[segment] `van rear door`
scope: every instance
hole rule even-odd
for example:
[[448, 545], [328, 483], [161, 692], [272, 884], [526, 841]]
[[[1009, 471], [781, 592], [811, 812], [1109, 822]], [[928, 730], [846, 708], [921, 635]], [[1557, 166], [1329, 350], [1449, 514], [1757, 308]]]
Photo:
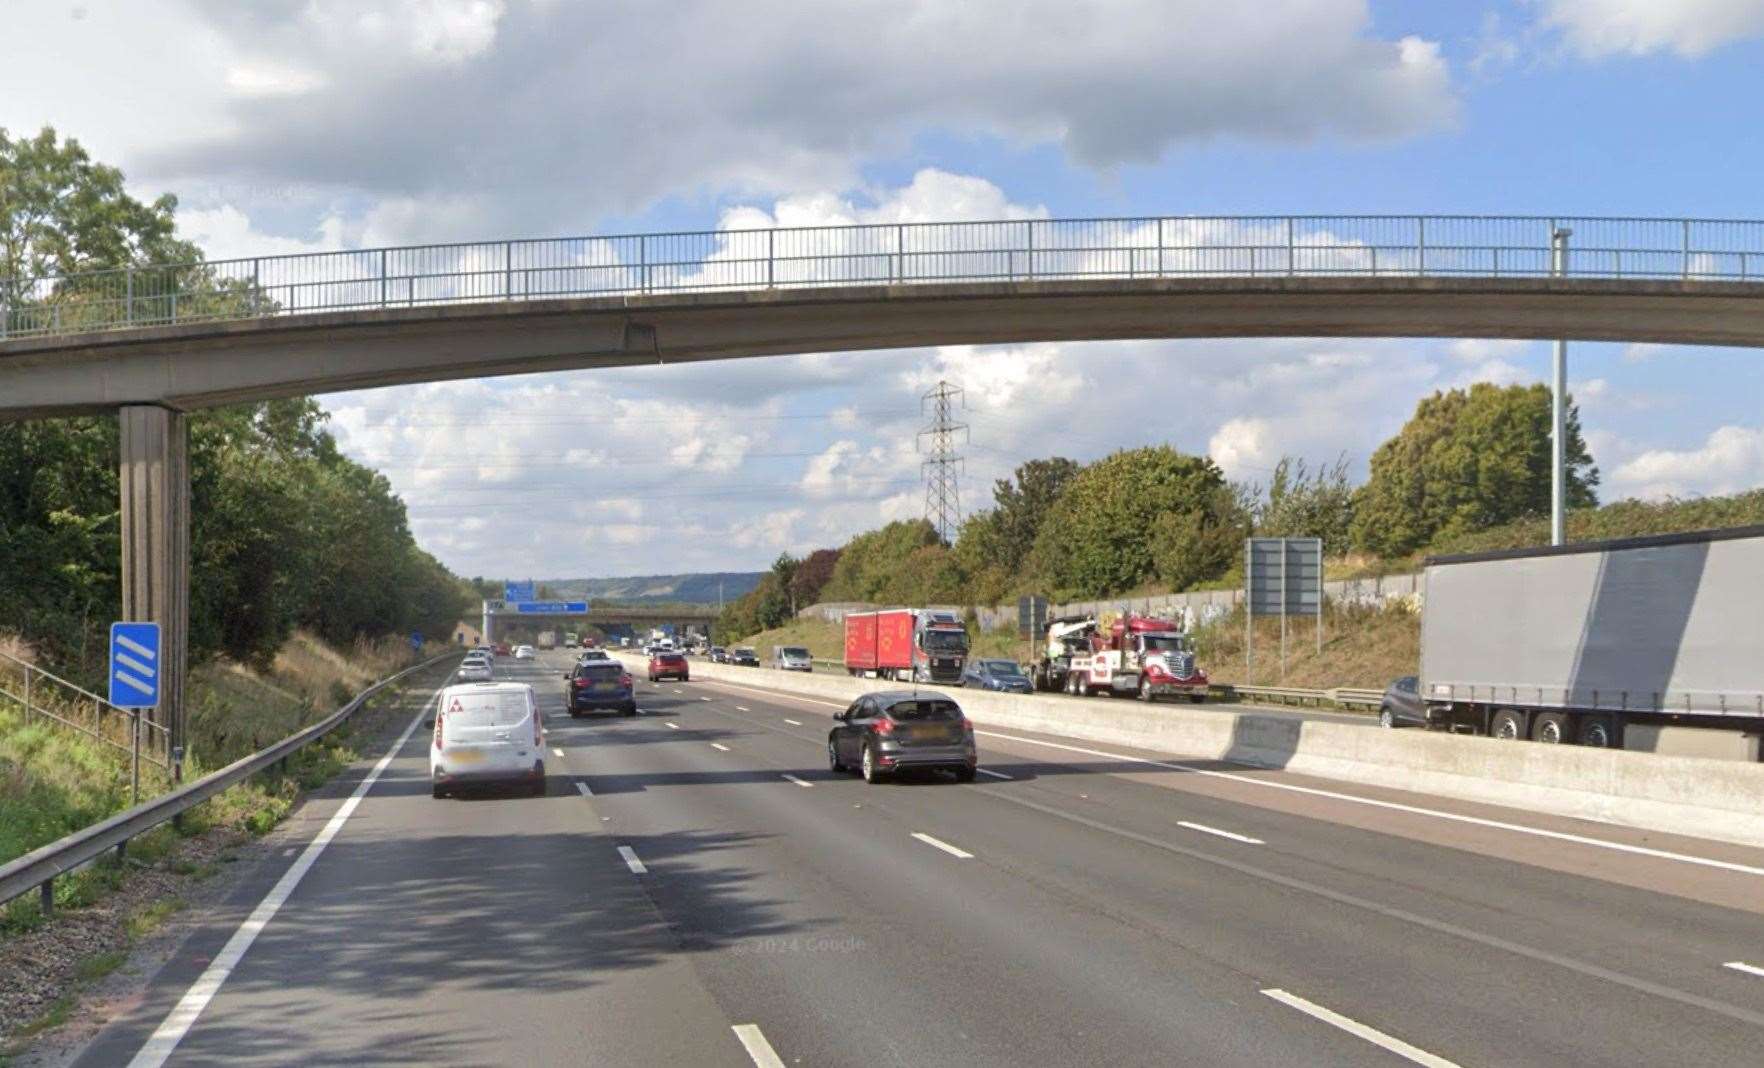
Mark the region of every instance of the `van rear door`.
[[453, 690], [443, 699], [442, 716], [444, 749], [449, 763], [461, 771], [482, 771], [505, 770], [524, 772], [538, 760], [533, 706], [530, 691], [508, 689], [478, 692]]

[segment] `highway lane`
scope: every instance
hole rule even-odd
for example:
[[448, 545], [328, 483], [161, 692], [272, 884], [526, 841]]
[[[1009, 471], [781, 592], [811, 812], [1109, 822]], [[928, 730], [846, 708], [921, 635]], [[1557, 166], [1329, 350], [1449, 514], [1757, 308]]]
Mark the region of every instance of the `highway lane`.
[[[1758, 877], [1510, 834], [1051, 748], [1041, 740], [981, 740], [989, 776], [969, 787], [945, 780], [872, 787], [824, 768], [825, 703], [703, 682], [641, 687], [639, 719], [548, 720], [550, 796], [435, 803], [426, 794], [423, 733], [406, 745], [180, 1045], [170, 1063], [383, 1060], [437, 1062], [752, 1063], [735, 1028], [752, 1026], [786, 1063], [1402, 1063], [1391, 1047], [1460, 1064], [1747, 1064], [1764, 1034], [1764, 980], [1723, 963], [1764, 958]], [[156, 981], [147, 1005], [88, 1052], [88, 1063], [115, 1063], [153, 1027], [250, 902], [240, 903]], [[560, 710], [564, 653], [502, 670], [535, 683], [545, 709]], [[301, 817], [322, 823], [323, 801]]]

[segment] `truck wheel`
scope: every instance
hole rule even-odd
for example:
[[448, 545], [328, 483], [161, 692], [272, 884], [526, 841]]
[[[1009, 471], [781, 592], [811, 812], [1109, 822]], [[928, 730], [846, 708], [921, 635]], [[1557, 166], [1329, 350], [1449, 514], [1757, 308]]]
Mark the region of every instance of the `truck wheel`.
[[1569, 726], [1568, 717], [1562, 713], [1542, 712], [1535, 715], [1531, 730], [1532, 741], [1549, 744], [1565, 744], [1569, 739]]
[[1503, 740], [1524, 740], [1528, 734], [1524, 713], [1511, 709], [1501, 709], [1496, 711], [1490, 723], [1489, 731], [1490, 737]]
[[1138, 687], [1138, 699], [1143, 702], [1152, 703], [1155, 699], [1149, 679], [1142, 677]]
[[1618, 748], [1619, 744], [1615, 725], [1611, 717], [1599, 715], [1588, 715], [1581, 718], [1576, 739], [1579, 745], [1601, 748]]

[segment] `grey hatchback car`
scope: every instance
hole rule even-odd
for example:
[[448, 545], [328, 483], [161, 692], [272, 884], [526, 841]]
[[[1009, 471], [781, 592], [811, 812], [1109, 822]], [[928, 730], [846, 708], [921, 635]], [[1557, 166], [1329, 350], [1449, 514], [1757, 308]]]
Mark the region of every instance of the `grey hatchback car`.
[[1417, 676], [1404, 676], [1393, 681], [1387, 688], [1381, 702], [1379, 718], [1381, 726], [1387, 728], [1402, 726], [1428, 726], [1428, 715], [1426, 705], [1421, 696]]
[[829, 734], [827, 747], [829, 766], [834, 772], [857, 771], [869, 783], [884, 782], [898, 772], [916, 768], [948, 769], [954, 772], [959, 783], [975, 781], [977, 758], [973, 727], [954, 701], [938, 694], [897, 691], [865, 695], [835, 716], [836, 724]]

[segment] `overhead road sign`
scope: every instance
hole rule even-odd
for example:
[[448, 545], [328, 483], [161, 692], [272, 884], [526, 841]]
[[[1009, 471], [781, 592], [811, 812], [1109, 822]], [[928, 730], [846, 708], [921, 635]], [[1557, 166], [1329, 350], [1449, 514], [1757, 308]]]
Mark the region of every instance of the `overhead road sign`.
[[159, 704], [161, 664], [160, 624], [151, 622], [114, 622], [110, 629], [109, 662], [109, 703], [118, 708], [149, 708]]
[[587, 614], [589, 609], [586, 601], [536, 601], [528, 600], [505, 602], [504, 611], [520, 614]]
[[530, 602], [536, 600], [535, 582], [529, 580], [524, 582], [505, 581], [504, 600], [511, 602]]

